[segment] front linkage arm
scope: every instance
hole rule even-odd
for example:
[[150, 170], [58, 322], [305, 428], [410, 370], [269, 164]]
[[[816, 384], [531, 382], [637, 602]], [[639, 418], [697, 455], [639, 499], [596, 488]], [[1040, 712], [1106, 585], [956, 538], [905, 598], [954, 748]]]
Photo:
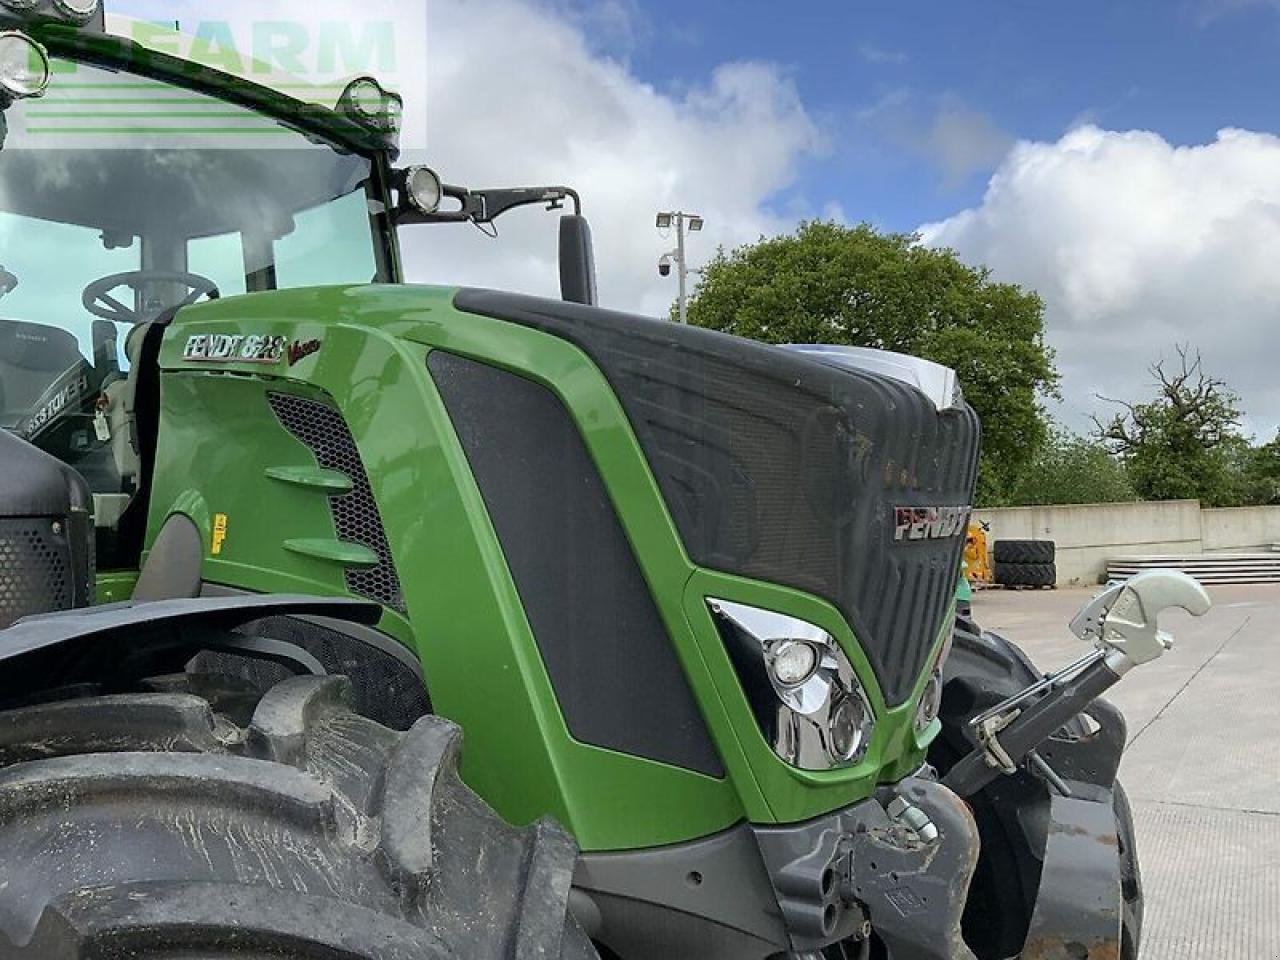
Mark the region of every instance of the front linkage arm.
[[943, 782], [961, 797], [971, 797], [1002, 774], [1013, 773], [1024, 761], [1036, 769], [1064, 796], [1070, 791], [1035, 750], [1135, 667], [1159, 658], [1172, 645], [1172, 638], [1157, 627], [1160, 612], [1176, 605], [1199, 617], [1212, 606], [1208, 594], [1194, 578], [1174, 570], [1149, 570], [1105, 589], [1081, 610], [1069, 625], [1075, 634], [1096, 648], [1088, 655], [970, 720], [977, 747], [953, 767]]

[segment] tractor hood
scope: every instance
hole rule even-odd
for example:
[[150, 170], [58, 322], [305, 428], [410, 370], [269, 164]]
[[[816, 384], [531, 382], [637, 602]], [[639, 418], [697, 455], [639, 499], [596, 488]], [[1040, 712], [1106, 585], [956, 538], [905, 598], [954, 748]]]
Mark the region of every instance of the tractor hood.
[[919, 680], [954, 597], [977, 470], [980, 425], [948, 369], [929, 365], [922, 383], [919, 364], [886, 353], [822, 350], [817, 353], [771, 346], [702, 329], [557, 302], [488, 291], [464, 290], [454, 300], [458, 309], [536, 328], [575, 343], [601, 368], [626, 411], [691, 558], [706, 568], [801, 589], [827, 600], [842, 612], [869, 657], [886, 700], [892, 707], [904, 703]]

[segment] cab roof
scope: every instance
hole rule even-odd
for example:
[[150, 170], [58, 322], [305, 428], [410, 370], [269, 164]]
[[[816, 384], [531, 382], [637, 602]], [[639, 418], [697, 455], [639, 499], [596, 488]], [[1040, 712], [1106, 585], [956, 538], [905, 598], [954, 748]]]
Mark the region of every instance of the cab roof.
[[[400, 150], [394, 138], [362, 124], [317, 101], [331, 88], [306, 83], [291, 75], [268, 71], [272, 79], [289, 92], [159, 48], [158, 43], [145, 44], [128, 36], [77, 29], [63, 24], [47, 23], [29, 30], [53, 55], [109, 69], [121, 69], [152, 79], [212, 96], [287, 123], [306, 134], [313, 135], [360, 154], [384, 154], [394, 160]], [[122, 21], [114, 17], [107, 23], [118, 26]]]

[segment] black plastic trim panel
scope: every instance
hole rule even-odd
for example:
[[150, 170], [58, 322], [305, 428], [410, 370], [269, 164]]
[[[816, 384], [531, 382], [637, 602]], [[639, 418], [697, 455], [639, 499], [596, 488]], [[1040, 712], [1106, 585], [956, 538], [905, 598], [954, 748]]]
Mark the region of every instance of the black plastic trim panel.
[[723, 767], [621, 523], [577, 427], [555, 393], [529, 380], [469, 359], [436, 350], [427, 361], [483, 497], [570, 732], [580, 742], [654, 760], [722, 778]]
[[313, 453], [319, 466], [342, 473], [352, 481], [352, 490], [348, 493], [329, 497], [329, 503], [337, 535], [341, 540], [363, 545], [378, 555], [377, 565], [367, 569], [346, 569], [344, 575], [347, 586], [354, 594], [383, 604], [403, 614], [407, 612], [404, 596], [376, 501], [363, 463], [345, 419], [337, 409], [324, 403], [290, 394], [270, 393], [267, 398], [280, 423]]

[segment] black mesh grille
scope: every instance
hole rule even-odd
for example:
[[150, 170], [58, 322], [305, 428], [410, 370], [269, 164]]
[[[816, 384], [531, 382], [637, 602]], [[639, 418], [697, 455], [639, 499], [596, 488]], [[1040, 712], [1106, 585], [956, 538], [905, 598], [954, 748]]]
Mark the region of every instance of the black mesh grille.
[[337, 409], [325, 404], [289, 394], [271, 393], [268, 397], [273, 411], [287, 430], [312, 451], [319, 466], [345, 474], [354, 484], [350, 493], [330, 498], [330, 506], [338, 538], [343, 541], [361, 544], [374, 552], [379, 559], [377, 566], [367, 569], [346, 569], [345, 576], [347, 587], [355, 594], [377, 602], [403, 613], [407, 612], [401, 586], [367, 474], [347, 424]]
[[0, 629], [26, 616], [69, 609], [78, 605], [70, 551], [64, 524], [59, 524], [59, 532], [54, 531], [54, 521], [48, 518], [0, 518]]
[[548, 388], [505, 371], [441, 351], [433, 351], [428, 362], [479, 487], [570, 732], [579, 741], [721, 777], [723, 767], [657, 607], [596, 466], [564, 404]]
[[[308, 621], [285, 617], [274, 617], [255, 622], [237, 631], [250, 636], [265, 637], [298, 645], [316, 657], [330, 674], [345, 676], [352, 680], [357, 712], [393, 729], [406, 730], [417, 720], [431, 711], [429, 697], [423, 680], [410, 666], [388, 653], [339, 631]], [[189, 668], [196, 672], [232, 676], [246, 681], [261, 694], [294, 674], [279, 664], [237, 655], [205, 652], [196, 657]]]
[[970, 408], [939, 412], [924, 394], [898, 381], [828, 366], [791, 352], [712, 332], [568, 304], [484, 291], [461, 291], [458, 308], [536, 327], [577, 343], [601, 368], [628, 414], [692, 559], [707, 567], [791, 586], [828, 598], [845, 614], [866, 652], [889, 704], [903, 703], [923, 671], [957, 584], [964, 536], [901, 542], [895, 540], [897, 507], [968, 506], [976, 477], [979, 436], [978, 421]]

